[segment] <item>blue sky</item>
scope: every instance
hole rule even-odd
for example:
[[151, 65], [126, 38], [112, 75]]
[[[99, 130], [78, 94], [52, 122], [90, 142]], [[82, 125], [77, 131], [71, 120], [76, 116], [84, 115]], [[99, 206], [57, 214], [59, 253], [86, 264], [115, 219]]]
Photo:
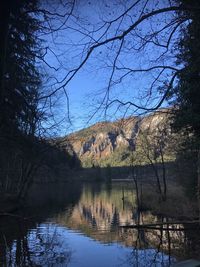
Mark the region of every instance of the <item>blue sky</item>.
[[[157, 65], [169, 64], [173, 65], [174, 58], [170, 56], [174, 46], [170, 47], [170, 52], [160, 59], [159, 56], [164, 52], [164, 48], [160, 47], [156, 47], [151, 43], [147, 44], [144, 48], [139, 51], [133, 51], [141, 44], [140, 33], [147, 35], [160, 28], [170, 19], [170, 15], [162, 15], [142, 23], [134, 34], [127, 37], [124, 41], [122, 52], [117, 59], [117, 64], [118, 68], [112, 77], [113, 81], [109, 97], [112, 99], [119, 99], [126, 102], [130, 100], [139, 105], [145, 105], [149, 96], [152, 99], [146, 104], [151, 107], [155, 106], [158, 101], [159, 94], [157, 88], [163, 81], [169, 79], [171, 72], [167, 71], [159, 76], [159, 71], [147, 72], [137, 72], [133, 74], [125, 76], [120, 83], [116, 83], [125, 72], [118, 69], [122, 68], [143, 69]], [[62, 127], [60, 135], [80, 129], [101, 120], [114, 120], [126, 115], [138, 115], [137, 109], [130, 108], [127, 112], [126, 107], [118, 109], [113, 105], [106, 111], [102, 108], [96, 112], [105, 94], [106, 89], [108, 86], [114, 60], [120, 44], [119, 42], [96, 49], [84, 66], [66, 86], [65, 89], [69, 98], [69, 109], [72, 126], [66, 120]], [[48, 90], [50, 87], [54, 90], [59, 85], [51, 86], [55, 81], [55, 79], [62, 80], [66, 74], [79, 65], [86, 55], [89, 43], [94, 40], [87, 36], [88, 32], [94, 30], [104, 21], [115, 18], [122, 13], [125, 8], [123, 4], [119, 5], [117, 1], [80, 1], [75, 10], [75, 14], [78, 14], [79, 18], [69, 20], [66, 26], [52, 35], [46, 35], [42, 37], [50, 49], [45, 58], [48, 64], [59, 69], [55, 71], [54, 69], [44, 65], [44, 85]], [[114, 31], [118, 28], [119, 33], [133, 23], [131, 20], [138, 16], [141, 6], [137, 5], [129, 15], [123, 22], [112, 26], [108, 32], [106, 38], [112, 37]], [[56, 119], [59, 120], [67, 111], [67, 100], [61, 88], [56, 96], [57, 100], [55, 111], [54, 109]], [[156, 3], [162, 7], [164, 6], [166, 1], [156, 1], [150, 1], [147, 11], [153, 8]], [[91, 36], [97, 40], [104, 30], [101, 30]], [[148, 95], [151, 85], [154, 80], [156, 80], [150, 96]], [[161, 34], [159, 42], [165, 42], [164, 38]], [[56, 21], [53, 25], [59, 25], [60, 21]], [[46, 82], [48, 77], [54, 77]], [[127, 1], [127, 7], [131, 2]], [[162, 105], [167, 106], [166, 101]], [[137, 1], [130, 1], [133, 3]]]

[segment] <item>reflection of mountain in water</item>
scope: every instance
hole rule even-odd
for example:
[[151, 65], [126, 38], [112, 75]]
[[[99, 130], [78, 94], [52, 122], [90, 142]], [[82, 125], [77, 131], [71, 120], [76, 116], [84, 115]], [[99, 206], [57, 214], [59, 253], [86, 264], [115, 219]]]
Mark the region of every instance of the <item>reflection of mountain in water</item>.
[[135, 193], [131, 185], [124, 186], [115, 184], [109, 194], [106, 190], [106, 187], [102, 187], [95, 195], [89, 186], [83, 187], [83, 191], [79, 203], [76, 204], [70, 214], [62, 213], [57, 219], [58, 223], [79, 231], [84, 234], [104, 243], [117, 242], [121, 242], [127, 246], [132, 246], [142, 248], [147, 248], [162, 247], [162, 250], [169, 250], [169, 243], [170, 245], [170, 249], [175, 250], [180, 249], [184, 242], [184, 231], [180, 231], [181, 227], [183, 230], [183, 225], [172, 226], [176, 227], [178, 231], [170, 231], [170, 229], [155, 229], [147, 230], [141, 229], [139, 230], [127, 228], [129, 229], [120, 228], [119, 226], [137, 224], [137, 223], [144, 224], [155, 223], [164, 219], [152, 215], [149, 211], [141, 214], [138, 214], [135, 203]]
[[106, 243], [120, 242], [129, 247], [133, 247], [135, 249], [157, 249], [157, 251], [164, 251], [168, 254], [171, 254], [181, 258], [186, 253], [194, 253], [188, 249], [191, 245], [190, 242], [187, 238], [189, 232], [182, 230], [188, 227], [182, 224], [178, 224], [166, 226], [161, 226], [156, 229], [138, 229], [124, 228], [118, 227], [123, 225], [142, 224], [149, 224], [168, 221], [168, 219], [152, 215], [150, 212], [137, 213], [135, 199], [135, 193], [131, 185], [126, 185], [114, 184], [109, 192], [108, 192], [104, 186], [95, 190], [94, 185], [83, 187], [82, 195], [79, 202], [72, 208], [70, 215], [66, 213], [60, 214], [56, 221], [59, 223], [101, 242]]
[[[130, 257], [128, 266], [148, 266], [146, 262], [162, 262], [164, 258], [170, 261], [166, 264], [161, 266], [170, 266], [171, 257], [184, 258], [199, 257], [199, 252], [200, 242], [198, 237], [200, 232], [199, 225], [193, 230], [189, 229], [191, 225], [176, 224], [172, 226], [165, 225], [150, 229], [145, 229], [121, 228], [120, 225], [137, 224], [149, 224], [166, 221], [169, 219], [151, 215], [151, 212], [139, 213], [135, 206], [135, 194], [130, 184], [126, 185], [116, 183], [109, 186], [98, 184], [87, 184], [83, 186], [78, 184], [68, 185], [62, 185], [57, 192], [54, 184], [49, 195], [49, 206], [40, 206], [40, 212], [36, 209], [31, 208], [23, 215], [29, 219], [7, 217], [2, 220], [0, 226], [1, 230], [0, 241], [0, 266], [50, 266], [46, 263], [52, 264], [51, 266], [67, 266], [70, 260], [74, 246], [81, 254], [84, 247], [84, 254], [80, 259], [81, 261], [86, 252], [93, 257], [94, 251], [94, 245], [97, 249], [101, 248], [106, 254], [108, 248], [130, 251]], [[97, 259], [95, 254], [94, 261], [98, 261], [102, 258], [104, 254]], [[118, 242], [126, 246], [118, 246]], [[41, 204], [43, 198], [39, 198]], [[104, 244], [110, 244], [110, 246], [104, 246]], [[80, 249], [80, 242], [83, 242]], [[58, 265], [62, 262], [64, 265]], [[44, 197], [44, 192], [41, 187]]]
[[85, 187], [79, 202], [74, 208], [72, 212], [71, 216], [68, 220], [67, 224], [72, 227], [77, 227], [77, 230], [80, 225], [85, 225], [96, 230], [101, 231], [110, 230], [117, 226], [127, 224], [133, 224], [133, 218], [132, 211], [134, 207], [134, 203], [135, 195], [133, 189], [126, 190], [126, 193], [122, 201], [122, 190], [120, 187], [115, 189], [108, 193], [104, 188], [97, 194], [93, 195], [89, 188]]

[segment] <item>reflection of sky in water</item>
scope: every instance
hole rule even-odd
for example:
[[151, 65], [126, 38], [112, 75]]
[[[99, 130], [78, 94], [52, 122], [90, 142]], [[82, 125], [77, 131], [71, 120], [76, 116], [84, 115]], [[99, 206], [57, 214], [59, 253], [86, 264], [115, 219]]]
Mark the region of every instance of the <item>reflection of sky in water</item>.
[[[69, 245], [72, 249], [74, 253], [72, 257], [72, 261], [70, 262], [69, 266], [74, 267], [95, 267], [128, 266], [136, 266], [137, 257], [134, 257], [133, 254], [134, 253], [132, 248], [127, 248], [121, 245], [116, 243], [109, 244], [102, 244], [89, 238], [79, 234], [72, 231], [68, 231], [67, 234]], [[139, 262], [138, 266], [163, 266], [161, 262], [166, 262], [164, 266], [168, 266], [169, 257], [160, 253], [157, 254], [155, 262], [155, 265], [150, 265], [153, 263], [152, 260], [156, 254], [156, 251], [152, 249], [142, 250], [138, 251], [138, 262]]]
[[[44, 223], [39, 225], [36, 229], [30, 230], [27, 236], [27, 242], [28, 252], [25, 253], [27, 266], [58, 266], [81, 267], [108, 267], [121, 266], [125, 267], [132, 266], [169, 266], [169, 257], [153, 249], [139, 250], [134, 250], [134, 249], [125, 247], [118, 243], [103, 244], [84, 235], [77, 231], [73, 231], [63, 227], [53, 224]], [[12, 262], [14, 267], [14, 260], [17, 249], [17, 243], [14, 241], [12, 249], [7, 255], [8, 259], [13, 258]], [[23, 264], [18, 266], [24, 266]]]

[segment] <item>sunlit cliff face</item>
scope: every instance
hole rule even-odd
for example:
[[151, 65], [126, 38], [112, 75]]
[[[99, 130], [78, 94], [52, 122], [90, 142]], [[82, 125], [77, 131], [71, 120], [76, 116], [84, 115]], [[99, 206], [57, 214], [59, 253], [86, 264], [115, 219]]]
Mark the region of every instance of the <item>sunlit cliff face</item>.
[[135, 152], [136, 148], [137, 141], [140, 137], [142, 132], [146, 131], [153, 136], [153, 135], [157, 133], [159, 127], [166, 122], [167, 117], [166, 113], [156, 113], [151, 115], [143, 117], [134, 117], [113, 122], [98, 123], [88, 128], [84, 129], [69, 136], [65, 139], [71, 144], [75, 152], [81, 160], [92, 158], [97, 160], [101, 158], [103, 159], [108, 157], [115, 151], [121, 149], [119, 148], [128, 149]]

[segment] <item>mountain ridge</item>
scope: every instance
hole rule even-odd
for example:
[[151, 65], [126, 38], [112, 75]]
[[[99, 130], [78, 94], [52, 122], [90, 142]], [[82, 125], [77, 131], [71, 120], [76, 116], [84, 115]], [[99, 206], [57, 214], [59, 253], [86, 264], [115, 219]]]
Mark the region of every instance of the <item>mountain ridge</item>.
[[[105, 166], [106, 164], [119, 166], [118, 165], [126, 162], [122, 162], [127, 158], [130, 158], [131, 153], [138, 151], [141, 145], [141, 138], [144, 133], [150, 137], [150, 141], [157, 135], [159, 131], [163, 131], [167, 129], [167, 136], [171, 132], [168, 120], [169, 120], [169, 109], [165, 109], [164, 112], [155, 112], [143, 117], [139, 116], [135, 116], [121, 119], [113, 122], [99, 122], [87, 128], [80, 130], [65, 137], [63, 140], [66, 145], [67, 143], [75, 153], [82, 163], [84, 167], [91, 167], [95, 165], [100, 165]], [[117, 160], [117, 155], [119, 155], [119, 159], [118, 162], [114, 162], [116, 157]], [[114, 156], [112, 163], [108, 160]], [[125, 165], [129, 164], [127, 161]], [[168, 144], [166, 142], [165, 146]]]

